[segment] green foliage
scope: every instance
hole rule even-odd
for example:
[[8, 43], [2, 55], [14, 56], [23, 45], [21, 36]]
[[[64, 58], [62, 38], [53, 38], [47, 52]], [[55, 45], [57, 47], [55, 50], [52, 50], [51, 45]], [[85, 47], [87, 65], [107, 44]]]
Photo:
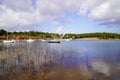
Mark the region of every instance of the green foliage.
[[74, 38], [72, 37], [77, 38], [83, 38], [96, 37], [100, 39], [120, 39], [120, 34], [114, 33], [108, 33], [104, 32], [102, 33], [91, 33], [77, 34], [65, 34], [64, 38]]
[[[17, 37], [18, 37], [22, 39], [25, 39], [29, 37], [27, 36], [40, 39], [41, 38], [60, 38], [60, 35], [58, 34], [53, 33], [41, 32], [34, 31], [26, 32], [27, 31], [23, 32], [17, 32], [13, 31], [15, 32], [8, 32], [8, 36], [10, 37], [14, 37], [12, 36]], [[6, 35], [7, 33], [5, 30], [1, 29], [0, 32], [0, 36]]]
[[5, 30], [1, 29], [0, 32], [0, 36], [6, 35], [7, 33]]
[[[17, 32], [13, 31], [15, 32], [8, 32], [8, 36], [13, 38], [14, 36], [14, 38], [19, 37], [20, 39], [24, 39], [28, 38], [28, 36], [39, 39], [52, 38], [52, 39], [57, 38], [65, 38], [63, 39], [72, 38], [76, 39], [79, 38], [83, 38], [96, 37], [100, 39], [120, 39], [120, 34], [114, 33], [109, 33], [103, 32], [99, 33], [101, 32], [97, 33], [99, 32], [93, 33], [89, 33], [75, 34], [71, 34], [71, 33], [63, 35], [64, 34], [60, 34], [60, 35], [55, 33], [41, 32], [34, 31], [26, 32], [27, 31], [23, 32]], [[0, 36], [3, 36], [7, 34], [7, 31], [6, 31], [2, 29], [0, 31]]]

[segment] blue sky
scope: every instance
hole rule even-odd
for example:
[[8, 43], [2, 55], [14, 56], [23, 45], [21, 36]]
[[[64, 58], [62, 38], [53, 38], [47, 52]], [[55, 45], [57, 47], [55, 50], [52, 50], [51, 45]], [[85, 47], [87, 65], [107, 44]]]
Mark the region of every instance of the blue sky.
[[51, 23], [47, 24], [45, 23], [43, 24], [44, 28], [43, 31], [44, 29], [47, 33], [47, 31], [52, 32], [57, 31], [55, 30], [60, 28], [64, 29], [66, 29], [62, 31], [63, 30], [58, 31], [58, 33], [64, 33], [64, 31], [68, 32], [69, 34], [69, 32], [72, 33], [82, 33], [97, 32], [109, 32], [120, 33], [120, 29], [119, 26], [114, 25], [110, 27], [111, 26], [104, 25], [100, 25], [101, 22], [100, 21], [96, 21], [89, 18], [85, 16], [79, 16], [73, 13], [69, 13], [65, 15], [64, 18], [58, 20], [61, 21], [65, 19], [69, 19], [72, 21], [67, 23], [65, 23], [65, 22], [53, 24]]
[[119, 6], [120, 1], [118, 0], [50, 0], [11, 0], [11, 2], [8, 0], [0, 0], [0, 28], [3, 29], [7, 29], [10, 31], [28, 31], [32, 30], [36, 31], [40, 31], [60, 33], [80, 33], [99, 32], [111, 32], [120, 33], [120, 4]]

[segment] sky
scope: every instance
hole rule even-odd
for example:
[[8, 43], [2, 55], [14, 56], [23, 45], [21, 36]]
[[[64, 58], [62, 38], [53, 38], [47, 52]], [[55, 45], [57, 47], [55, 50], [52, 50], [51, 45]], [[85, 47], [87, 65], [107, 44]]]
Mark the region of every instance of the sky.
[[67, 33], [80, 33], [99, 32], [109, 32], [120, 33], [120, 4], [119, 6], [120, 0], [0, 0], [0, 29], [3, 29], [11, 31], [42, 31], [47, 32], [64, 34]]

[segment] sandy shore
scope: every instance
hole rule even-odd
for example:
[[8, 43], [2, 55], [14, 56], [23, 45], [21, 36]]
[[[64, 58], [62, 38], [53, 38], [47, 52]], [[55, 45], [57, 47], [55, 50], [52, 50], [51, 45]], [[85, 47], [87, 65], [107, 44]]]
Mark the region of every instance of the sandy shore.
[[[91, 37], [93, 38], [84, 38], [72, 39], [75, 40], [120, 40], [120, 39], [100, 39], [96, 37]], [[36, 41], [42, 41], [42, 39], [33, 39]], [[26, 41], [28, 39], [23, 39], [25, 40], [20, 39], [19, 41]], [[0, 40], [1, 43], [3, 40]], [[62, 40], [64, 40], [63, 38]], [[59, 39], [58, 38], [58, 40], [59, 40]]]
[[76, 40], [120, 40], [120, 39], [100, 39], [96, 37], [91, 37], [93, 38], [83, 38], [73, 39]]
[[77, 38], [79, 39], [74, 39], [77, 40], [101, 40], [97, 38]]

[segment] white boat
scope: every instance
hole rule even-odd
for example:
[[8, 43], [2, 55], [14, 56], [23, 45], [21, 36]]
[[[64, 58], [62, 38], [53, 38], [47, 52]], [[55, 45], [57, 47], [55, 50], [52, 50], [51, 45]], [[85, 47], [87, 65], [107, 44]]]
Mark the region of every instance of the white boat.
[[13, 40], [3, 40], [3, 43], [15, 43], [15, 40], [11, 39]]
[[25, 41], [29, 42], [33, 42], [35, 40], [31, 39], [29, 39]]
[[42, 39], [41, 41], [47, 41], [43, 39]]
[[11, 40], [8, 39], [8, 30], [7, 33], [7, 39], [2, 41], [4, 42], [2, 43], [15, 43], [16, 40], [13, 39]]
[[70, 41], [70, 39], [65, 39], [65, 41]]
[[65, 39], [65, 41], [71, 41], [73, 39], [71, 38], [69, 39]]
[[29, 33], [29, 39], [25, 41], [30, 42], [34, 42], [34, 40], [30, 38], [30, 30]]

